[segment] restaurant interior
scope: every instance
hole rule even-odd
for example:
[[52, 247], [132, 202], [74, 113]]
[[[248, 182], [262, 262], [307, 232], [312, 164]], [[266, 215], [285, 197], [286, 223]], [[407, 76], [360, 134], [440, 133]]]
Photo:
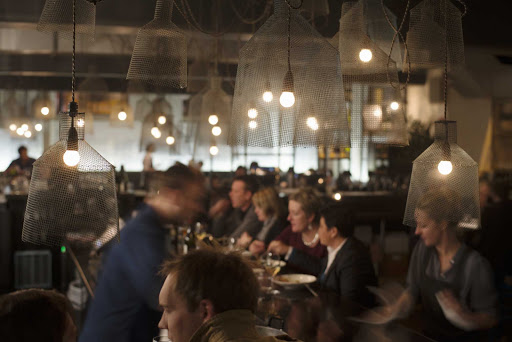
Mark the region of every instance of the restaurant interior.
[[[512, 37], [511, 4], [505, 1], [441, 0], [0, 0], [0, 341], [26, 341], [33, 339], [9, 332], [17, 317], [11, 299], [38, 288], [66, 299], [75, 330], [69, 341], [228, 341], [241, 339], [197, 339], [180, 337], [186, 326], [162, 325], [167, 307], [158, 306], [158, 294], [168, 274], [159, 273], [165, 260], [178, 260], [203, 249], [234, 253], [252, 267], [259, 284], [258, 303], [253, 313], [259, 335], [284, 335], [304, 341], [512, 341], [512, 210]], [[125, 300], [139, 303], [135, 308], [123, 305]]]

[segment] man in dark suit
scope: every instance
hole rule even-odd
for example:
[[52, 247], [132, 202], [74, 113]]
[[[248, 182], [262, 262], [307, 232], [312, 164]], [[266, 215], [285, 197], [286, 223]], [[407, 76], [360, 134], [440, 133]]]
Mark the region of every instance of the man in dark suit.
[[368, 291], [367, 286], [377, 286], [377, 280], [369, 252], [366, 246], [356, 238], [352, 237], [354, 230], [353, 216], [349, 210], [342, 208], [338, 205], [333, 205], [325, 208], [321, 211], [320, 227], [318, 232], [321, 244], [326, 246], [328, 250], [328, 256], [322, 259], [322, 264], [319, 279], [320, 285], [324, 288], [334, 291], [343, 297], [357, 302], [368, 307], [373, 306], [374, 302], [374, 296]]

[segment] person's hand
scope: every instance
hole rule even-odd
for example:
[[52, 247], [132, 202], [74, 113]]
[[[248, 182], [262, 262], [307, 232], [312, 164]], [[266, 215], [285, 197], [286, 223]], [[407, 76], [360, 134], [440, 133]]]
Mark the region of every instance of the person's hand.
[[212, 218], [216, 218], [218, 216], [223, 214], [229, 209], [230, 205], [231, 205], [229, 200], [225, 199], [220, 199], [209, 209], [208, 216]]
[[286, 255], [288, 252], [290, 248], [290, 246], [280, 241], [274, 240], [269, 245], [267, 249], [268, 252], [271, 252], [280, 255]]
[[250, 244], [249, 248], [249, 252], [250, 251], [252, 255], [258, 256], [262, 254], [265, 250], [265, 245], [263, 241], [255, 240]]
[[446, 289], [439, 292], [438, 291], [437, 297], [438, 295], [438, 300], [442, 302], [446, 309], [449, 309], [462, 316], [465, 312], [465, 310], [458, 300], [455, 297], [451, 291]]
[[245, 248], [251, 243], [252, 239], [252, 237], [246, 232], [244, 232], [237, 241], [236, 244], [236, 245], [240, 247]]

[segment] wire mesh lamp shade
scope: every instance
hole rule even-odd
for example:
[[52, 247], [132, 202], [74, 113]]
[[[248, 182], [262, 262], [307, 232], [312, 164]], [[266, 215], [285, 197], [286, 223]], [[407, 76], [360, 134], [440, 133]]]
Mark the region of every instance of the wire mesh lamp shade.
[[154, 85], [177, 88], [183, 88], [187, 86], [187, 48], [186, 37], [178, 27], [171, 22], [172, 9], [174, 0], [158, 0], [156, 6], [154, 19], [139, 30], [136, 40], [126, 79], [131, 79], [144, 81]]
[[326, 40], [295, 10], [291, 9], [290, 18], [290, 52], [288, 56], [288, 22], [289, 8], [285, 0], [275, 0], [273, 14], [241, 49], [234, 94], [229, 144], [233, 146], [253, 146], [257, 147], [300, 146], [306, 147], [329, 146], [349, 146], [348, 127], [338, 51]]
[[[49, 33], [57, 32], [62, 37], [68, 39], [72, 39], [73, 23], [72, 19], [73, 13], [73, 0], [46, 0], [37, 28], [38, 31]], [[76, 0], [76, 33], [79, 34], [88, 39], [94, 39], [95, 29], [96, 5], [86, 0]]]
[[388, 67], [388, 54], [380, 48], [379, 44], [370, 38], [367, 32], [367, 28], [370, 24], [368, 15], [369, 6], [366, 0], [361, 0], [357, 2], [347, 2], [343, 4], [340, 25], [338, 46], [345, 89], [350, 106], [351, 130], [351, 147], [363, 147], [366, 140], [376, 143], [403, 146], [408, 144], [407, 128], [401, 94], [399, 88], [398, 72], [395, 61], [391, 60]]
[[424, 210], [432, 216], [446, 214], [438, 220], [445, 220], [461, 228], [476, 229], [480, 227], [479, 187], [478, 178], [478, 164], [456, 143], [456, 121], [436, 121], [435, 126], [435, 142], [421, 154], [413, 163], [413, 167], [403, 223], [408, 226], [415, 227], [416, 223], [415, 215], [418, 215], [418, 210]]
[[[57, 246], [67, 242], [88, 246], [104, 243], [119, 235], [117, 199], [115, 189], [115, 176], [114, 167], [89, 145], [84, 139], [84, 125], [76, 124], [75, 148], [70, 147], [72, 139], [70, 133], [71, 119], [67, 113], [60, 113], [60, 140], [52, 146], [34, 163], [23, 227], [22, 240], [30, 243]], [[65, 157], [70, 150], [75, 150], [78, 160], [71, 161]], [[79, 113], [75, 118], [75, 123], [84, 122], [84, 113]]]
[[406, 38], [410, 59], [412, 69], [420, 69], [444, 67], [445, 61], [445, 50], [447, 49], [448, 68], [464, 65], [464, 48], [462, 24], [462, 12], [449, 0], [424, 0], [420, 3], [410, 10], [410, 17], [409, 30]]

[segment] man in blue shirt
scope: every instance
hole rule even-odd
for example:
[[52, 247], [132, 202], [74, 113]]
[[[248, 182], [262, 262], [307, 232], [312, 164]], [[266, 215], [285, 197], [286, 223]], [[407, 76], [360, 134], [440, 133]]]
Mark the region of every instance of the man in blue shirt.
[[204, 193], [202, 178], [198, 173], [178, 162], [159, 178], [162, 182], [158, 194], [146, 200], [147, 205], [121, 232], [121, 241], [113, 246], [106, 256], [102, 272], [95, 291], [95, 296], [89, 308], [84, 328], [79, 340], [80, 342], [135, 341], [149, 341], [156, 335], [159, 317], [158, 296], [163, 280], [158, 274], [160, 266], [167, 255], [164, 241], [167, 233], [163, 226], [166, 222], [178, 224], [190, 221], [201, 209], [201, 197]]

